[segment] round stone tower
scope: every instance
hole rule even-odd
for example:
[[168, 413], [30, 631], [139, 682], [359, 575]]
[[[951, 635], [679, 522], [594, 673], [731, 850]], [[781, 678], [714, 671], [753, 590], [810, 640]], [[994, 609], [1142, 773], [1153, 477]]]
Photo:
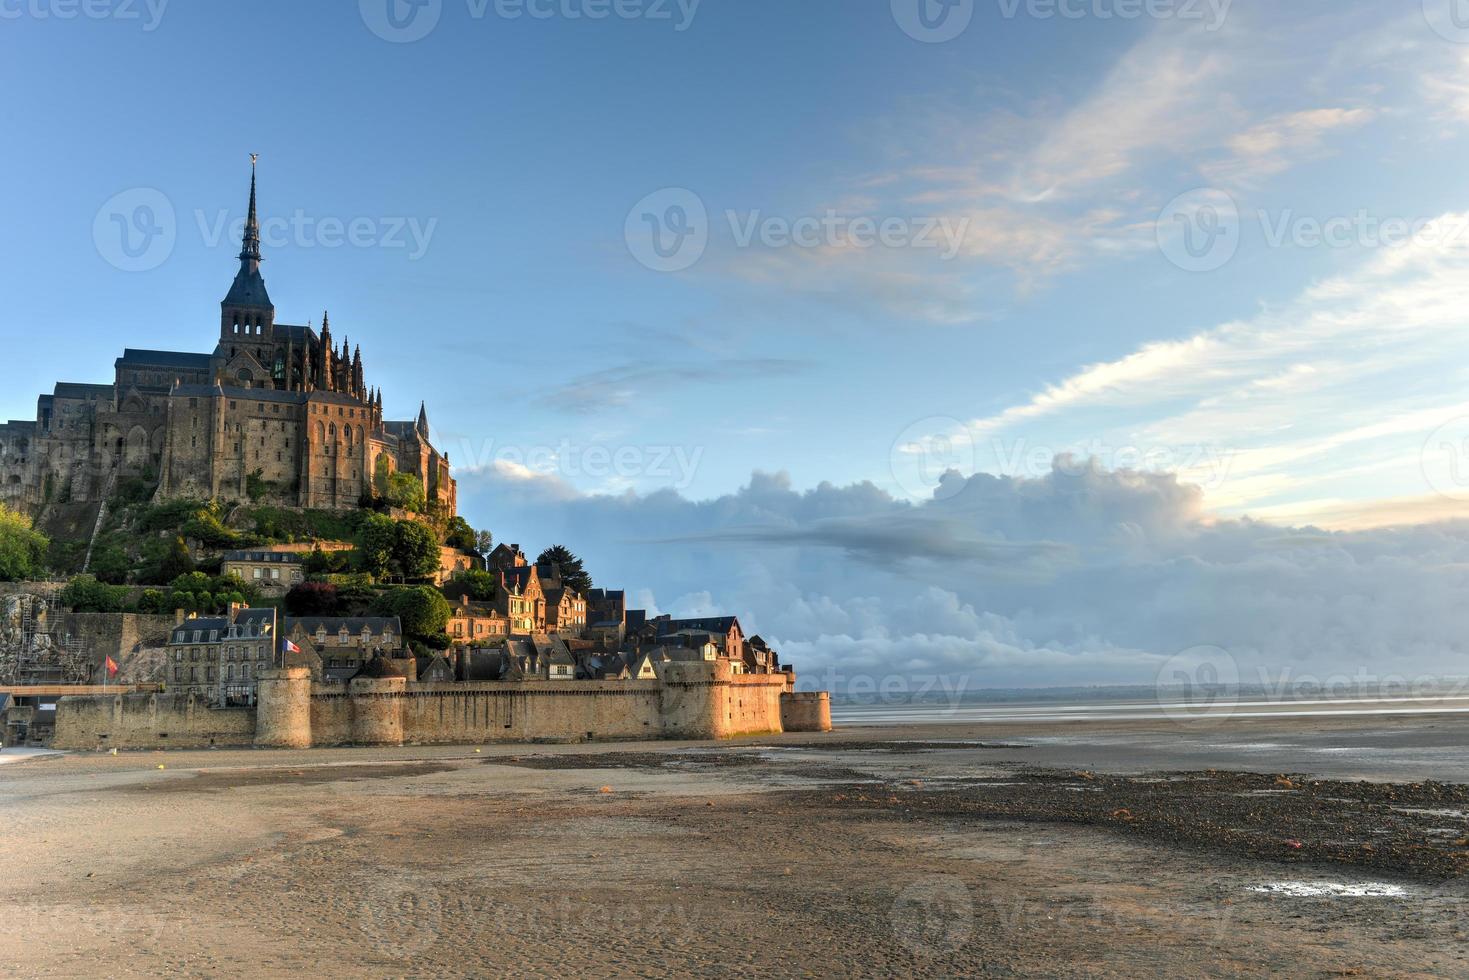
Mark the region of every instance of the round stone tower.
[[352, 743], [358, 745], [401, 745], [403, 741], [402, 701], [407, 685], [407, 678], [399, 676], [372, 677], [360, 675], [349, 682], [349, 691], [352, 707]]
[[311, 672], [305, 666], [262, 670], [257, 679], [257, 697], [255, 746], [270, 748], [309, 748], [312, 744], [310, 709], [311, 685]]

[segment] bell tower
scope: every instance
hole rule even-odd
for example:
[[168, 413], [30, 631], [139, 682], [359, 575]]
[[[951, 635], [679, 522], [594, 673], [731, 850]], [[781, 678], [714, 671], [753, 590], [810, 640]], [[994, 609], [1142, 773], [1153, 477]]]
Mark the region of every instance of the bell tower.
[[[251, 154], [252, 169], [247, 221], [244, 229], [239, 270], [222, 305], [220, 346], [262, 350], [273, 346], [275, 309], [270, 299], [260, 272], [261, 254], [256, 199], [256, 166], [259, 155]], [[273, 358], [267, 355], [265, 363], [273, 363]]]

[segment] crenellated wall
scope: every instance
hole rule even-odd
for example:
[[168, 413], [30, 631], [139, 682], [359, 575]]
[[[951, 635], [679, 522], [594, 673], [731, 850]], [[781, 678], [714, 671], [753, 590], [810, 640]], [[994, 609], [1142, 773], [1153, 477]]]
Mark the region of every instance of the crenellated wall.
[[219, 744], [298, 748], [339, 745], [454, 744], [571, 740], [716, 739], [781, 732], [793, 675], [734, 675], [724, 663], [665, 664], [661, 680], [499, 683], [413, 684], [402, 678], [356, 678], [347, 685], [313, 685], [305, 667], [265, 671], [259, 679], [257, 710], [213, 709], [184, 696], [127, 696], [115, 698], [64, 698], [58, 707], [55, 747], [75, 749], [106, 747], [149, 748]]

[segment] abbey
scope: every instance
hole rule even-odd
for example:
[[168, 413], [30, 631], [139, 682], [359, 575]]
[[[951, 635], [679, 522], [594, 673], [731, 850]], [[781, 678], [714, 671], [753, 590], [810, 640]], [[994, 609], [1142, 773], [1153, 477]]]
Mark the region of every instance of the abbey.
[[323, 509], [350, 509], [372, 493], [375, 481], [397, 471], [420, 478], [429, 501], [454, 514], [457, 503], [448, 457], [431, 445], [425, 408], [411, 421], [384, 420], [382, 391], [368, 386], [361, 351], [344, 341], [336, 348], [326, 314], [318, 334], [312, 327], [279, 323], [262, 275], [254, 164], [238, 273], [221, 304], [218, 339], [212, 354], [127, 348], [116, 362], [112, 385], [57, 383], [52, 394], [40, 396], [35, 420], [0, 424], [0, 502], [33, 510], [52, 502], [105, 500], [119, 477], [157, 477], [159, 498], [246, 499], [248, 494], [266, 493], [282, 504]]

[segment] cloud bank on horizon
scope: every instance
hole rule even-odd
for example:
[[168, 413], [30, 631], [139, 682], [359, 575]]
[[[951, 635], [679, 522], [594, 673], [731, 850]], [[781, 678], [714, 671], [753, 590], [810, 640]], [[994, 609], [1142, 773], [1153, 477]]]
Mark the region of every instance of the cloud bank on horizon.
[[1093, 462], [1060, 457], [1049, 474], [1031, 479], [949, 473], [934, 499], [917, 504], [893, 497], [869, 483], [797, 491], [783, 475], [757, 474], [739, 491], [710, 500], [693, 501], [673, 491], [612, 496], [578, 494], [556, 478], [502, 465], [461, 474], [461, 504], [470, 513], [495, 515], [500, 528], [534, 529], [545, 538], [533, 546], [572, 541], [600, 584], [629, 589], [629, 603], [681, 616], [737, 613], [748, 632], [762, 634], [812, 682], [846, 693], [855, 683], [915, 684], [934, 677], [973, 688], [1154, 683], [1167, 665], [1201, 647], [1226, 650], [1243, 682], [1273, 685], [1310, 678], [1375, 682], [1462, 676], [1469, 625], [1469, 522], [1336, 532], [1209, 516], [1200, 490], [1166, 474], [1104, 470]]

